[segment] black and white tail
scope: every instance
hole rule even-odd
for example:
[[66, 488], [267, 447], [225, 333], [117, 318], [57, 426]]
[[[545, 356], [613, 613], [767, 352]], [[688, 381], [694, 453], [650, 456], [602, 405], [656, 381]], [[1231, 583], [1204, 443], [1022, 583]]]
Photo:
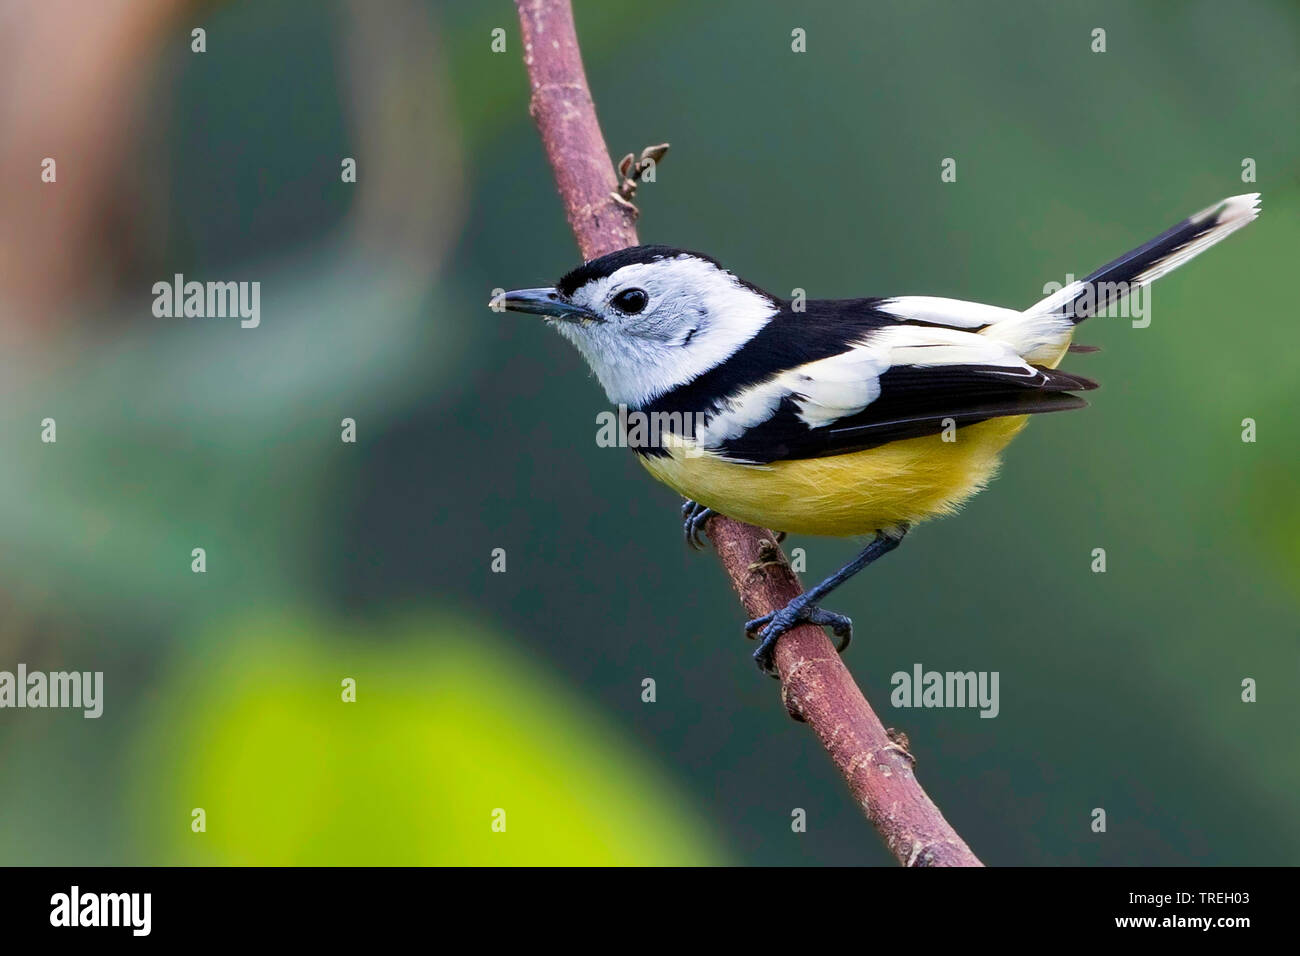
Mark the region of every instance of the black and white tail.
[[1075, 324], [1104, 311], [1125, 295], [1147, 285], [1191, 259], [1257, 218], [1260, 195], [1255, 193], [1229, 197], [1184, 220], [1148, 242], [1104, 266], [1083, 279], [1072, 283], [1025, 310], [1027, 316], [1049, 316], [1066, 319]]

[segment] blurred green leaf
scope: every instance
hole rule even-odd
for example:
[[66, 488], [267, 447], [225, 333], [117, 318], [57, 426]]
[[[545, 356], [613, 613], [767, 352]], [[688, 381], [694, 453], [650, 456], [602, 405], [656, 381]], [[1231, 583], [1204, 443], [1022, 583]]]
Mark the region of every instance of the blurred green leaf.
[[[210, 654], [186, 660], [143, 724], [132, 806], [138, 808], [139, 843], [152, 863], [297, 865], [502, 864], [709, 864], [726, 859], [667, 779], [594, 713], [574, 702], [549, 673], [518, 658], [500, 638], [464, 621], [441, 619], [372, 630], [334, 629], [285, 618], [245, 624], [205, 644]], [[191, 810], [199, 806], [206, 811], [206, 832], [191, 833]], [[357, 701], [342, 702], [341, 680], [356, 679]], [[506, 830], [493, 833], [493, 812], [505, 810]]]

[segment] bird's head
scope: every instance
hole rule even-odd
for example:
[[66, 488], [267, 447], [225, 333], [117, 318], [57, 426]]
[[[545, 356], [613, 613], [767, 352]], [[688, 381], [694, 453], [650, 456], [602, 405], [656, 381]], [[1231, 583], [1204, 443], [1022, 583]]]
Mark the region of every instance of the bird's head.
[[541, 315], [579, 349], [614, 402], [637, 408], [676, 386], [689, 382], [731, 356], [761, 329], [780, 308], [774, 298], [731, 274], [708, 256], [663, 246], [635, 246], [594, 259], [569, 272], [553, 287], [510, 291], [500, 300], [506, 309]]

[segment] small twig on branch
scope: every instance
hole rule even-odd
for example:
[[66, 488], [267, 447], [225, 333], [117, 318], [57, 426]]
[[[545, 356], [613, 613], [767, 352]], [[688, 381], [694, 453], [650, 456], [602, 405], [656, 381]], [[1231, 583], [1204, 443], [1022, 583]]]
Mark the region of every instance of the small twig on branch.
[[[896, 859], [906, 866], [982, 866], [914, 778], [912, 755], [881, 724], [821, 628], [804, 624], [787, 632], [777, 643], [774, 658], [781, 678], [784, 702], [791, 715], [809, 724], [846, 780], [853, 795]], [[636, 212], [622, 197], [586, 81], [569, 0], [516, 0], [531, 91], [530, 112], [537, 124], [582, 258], [589, 259], [638, 243], [634, 224]], [[755, 618], [783, 607], [802, 590], [772, 532], [718, 516], [709, 522], [708, 534], [749, 618]]]
[[[668, 152], [670, 144], [664, 143], [643, 149], [639, 160], [631, 153], [626, 154], [618, 165], [618, 171], [622, 178], [615, 197], [617, 202], [631, 204], [635, 197], [639, 184], [648, 172], [654, 180], [652, 171]], [[633, 214], [639, 216], [639, 209]], [[632, 204], [632, 210], [637, 208]]]

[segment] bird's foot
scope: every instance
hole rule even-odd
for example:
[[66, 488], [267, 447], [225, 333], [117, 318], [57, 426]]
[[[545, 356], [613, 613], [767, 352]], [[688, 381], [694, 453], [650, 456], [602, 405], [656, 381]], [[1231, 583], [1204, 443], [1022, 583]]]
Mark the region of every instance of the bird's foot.
[[683, 526], [683, 532], [687, 544], [695, 550], [703, 550], [704, 544], [702, 536], [708, 521], [720, 513], [701, 505], [697, 502], [687, 499], [682, 506]]
[[836, 650], [841, 652], [848, 647], [852, 637], [852, 621], [847, 616], [822, 609], [808, 600], [808, 594], [803, 594], [791, 601], [785, 608], [748, 621], [745, 626], [746, 636], [756, 636], [760, 643], [753, 656], [760, 670], [772, 677], [779, 676], [773, 663], [773, 653], [777, 640], [785, 633], [799, 624], [806, 623], [830, 628], [839, 641]]

